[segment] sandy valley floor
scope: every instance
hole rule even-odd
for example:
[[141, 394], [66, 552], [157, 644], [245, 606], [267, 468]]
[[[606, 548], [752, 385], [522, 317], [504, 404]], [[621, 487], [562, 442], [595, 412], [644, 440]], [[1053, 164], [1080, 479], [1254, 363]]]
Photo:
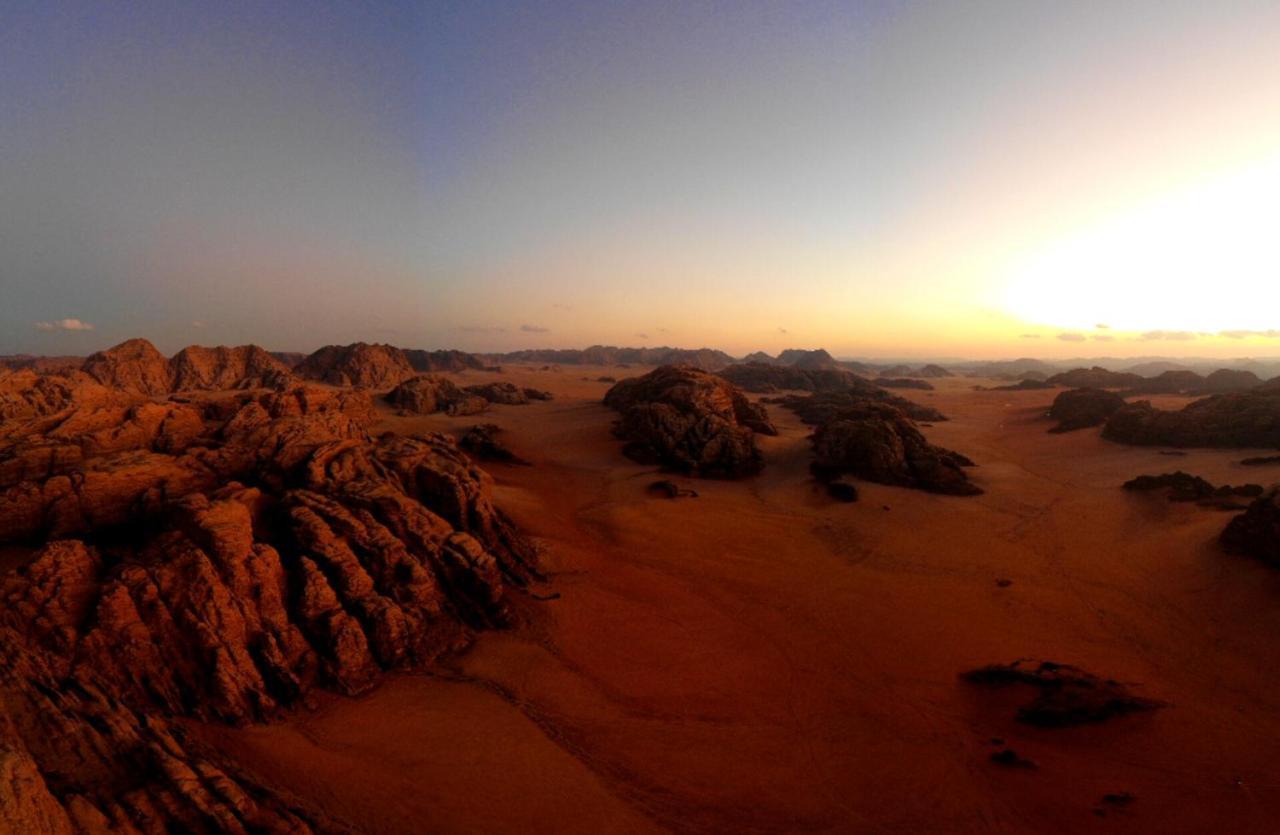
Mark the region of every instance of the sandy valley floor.
[[[645, 494], [656, 472], [622, 458], [596, 376], [637, 374], [639, 369], [565, 367], [558, 371], [511, 368], [501, 378], [554, 391], [554, 402], [496, 408], [484, 418], [386, 418], [395, 430], [454, 430], [487, 420], [507, 428], [507, 441], [535, 467], [489, 465], [501, 505], [544, 546], [552, 601], [533, 604], [529, 626], [484, 638], [437, 676], [398, 676], [358, 700], [326, 697], [283, 724], [237, 730], [197, 728], [207, 741], [234, 756], [255, 777], [360, 832], [1280, 832], [1280, 572], [1219, 553], [1214, 540], [1228, 518], [1220, 512], [1122, 492], [1118, 485], [1135, 475], [1184, 469], [1221, 484], [1280, 478], [1280, 468], [1241, 468], [1244, 451], [1194, 451], [1182, 458], [1108, 444], [1093, 430], [1051, 436], [1041, 415], [1055, 392], [974, 392], [972, 380], [942, 380], [937, 392], [905, 392], [940, 408], [953, 419], [925, 430], [931, 440], [971, 456], [983, 497], [952, 498], [862, 483], [856, 505], [833, 504], [809, 480], [807, 430], [786, 410], [770, 408], [782, 435], [762, 439], [768, 465], [761, 477], [739, 482], [689, 482], [701, 497], [671, 501]], [[1014, 701], [957, 681], [963, 669], [1022, 657], [1056, 660], [1134, 684], [1139, 694], [1168, 702], [1165, 710], [1079, 729], [1039, 730], [1013, 722]], [[1039, 764], [1035, 770], [1010, 769], [990, 762], [995, 737]], [[1100, 805], [1103, 795], [1126, 792], [1135, 798], [1126, 806]]]

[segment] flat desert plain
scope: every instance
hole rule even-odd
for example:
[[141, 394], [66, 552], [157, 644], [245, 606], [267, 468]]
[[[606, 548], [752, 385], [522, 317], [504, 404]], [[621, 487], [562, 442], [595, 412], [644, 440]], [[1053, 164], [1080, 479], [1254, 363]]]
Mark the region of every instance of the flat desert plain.
[[[359, 699], [322, 695], [282, 724], [237, 729], [193, 726], [204, 742], [234, 757], [250, 775], [339, 827], [371, 832], [1198, 832], [1280, 831], [1280, 572], [1221, 553], [1215, 541], [1230, 514], [1119, 489], [1132, 476], [1182, 469], [1221, 484], [1280, 479], [1280, 468], [1239, 466], [1253, 450], [1193, 451], [1178, 457], [1105, 442], [1095, 428], [1054, 436], [1043, 414], [1056, 391], [973, 391], [974, 379], [941, 380], [936, 391], [897, 392], [941, 408], [952, 420], [923, 429], [931, 441], [971, 456], [982, 496], [961, 499], [863, 483], [857, 504], [836, 504], [809, 478], [808, 430], [786, 409], [769, 408], [781, 434], [760, 439], [767, 462], [763, 475], [737, 482], [680, 479], [698, 498], [658, 499], [645, 490], [659, 472], [623, 458], [597, 376], [632, 376], [647, 369], [564, 367], [558, 370], [510, 367], [500, 379], [553, 391], [554, 401], [496, 408], [477, 418], [385, 416], [396, 431], [460, 431], [480, 421], [500, 424], [511, 447], [534, 466], [488, 464], [500, 504], [544, 549], [549, 578], [522, 607], [529, 622], [513, 631], [486, 635], [433, 676], [395, 676]], [[984, 690], [958, 680], [962, 671], [1021, 658], [1048, 659], [1118, 680], [1165, 708], [1075, 728], [1041, 729], [1014, 720], [1026, 690]], [[1016, 769], [989, 759], [1007, 746], [1037, 767]], [[494, 374], [468, 372], [458, 382], [490, 382]], [[1186, 399], [1156, 398], [1171, 409]]]

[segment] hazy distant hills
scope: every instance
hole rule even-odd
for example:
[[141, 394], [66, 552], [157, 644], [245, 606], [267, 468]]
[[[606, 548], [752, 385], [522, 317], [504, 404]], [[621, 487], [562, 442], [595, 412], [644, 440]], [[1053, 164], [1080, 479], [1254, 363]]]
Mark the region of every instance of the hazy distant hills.
[[[637, 366], [686, 365], [713, 372], [735, 364], [750, 363], [793, 367], [805, 370], [842, 370], [872, 377], [930, 379], [955, 376], [1041, 381], [1078, 370], [1073, 377], [1061, 379], [1060, 384], [1069, 385], [1068, 379], [1087, 379], [1093, 369], [1152, 380], [1174, 372], [1206, 377], [1220, 370], [1245, 373], [1264, 381], [1280, 375], [1280, 359], [1236, 359], [1144, 357], [1130, 358], [1099, 357], [1049, 360], [1027, 357], [1005, 360], [935, 359], [931, 361], [872, 358], [837, 358], [824, 349], [788, 348], [775, 356], [759, 350], [740, 358], [713, 348], [593, 346], [580, 349], [536, 349], [491, 353], [474, 353], [450, 349], [430, 350], [381, 346], [392, 351], [384, 359], [398, 365], [403, 373], [491, 369], [506, 364]], [[327, 346], [312, 354], [273, 351], [269, 355], [288, 369], [303, 368], [303, 376], [325, 377], [331, 364], [350, 354], [360, 363], [373, 347], [360, 343], [350, 346]], [[65, 356], [48, 357], [21, 354], [0, 356], [0, 368], [46, 372], [78, 368], [85, 358]], [[1109, 385], [1151, 391], [1127, 378]], [[1179, 384], [1176, 377], [1166, 377], [1160, 385], [1167, 389]], [[1206, 390], [1221, 390], [1222, 380], [1207, 383]], [[1250, 379], [1243, 377], [1225, 386], [1231, 389]]]

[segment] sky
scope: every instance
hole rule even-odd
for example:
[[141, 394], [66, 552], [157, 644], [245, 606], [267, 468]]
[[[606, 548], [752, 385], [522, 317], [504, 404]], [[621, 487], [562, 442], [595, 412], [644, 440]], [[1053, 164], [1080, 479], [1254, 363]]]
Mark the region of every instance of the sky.
[[277, 351], [364, 340], [483, 351], [596, 344], [712, 346], [735, 352], [823, 346], [839, 356], [1280, 356], [1280, 4], [1269, 2], [735, 2], [181, 3], [0, 3], [0, 353], [81, 354], [141, 335], [170, 353], [187, 344], [260, 344]]

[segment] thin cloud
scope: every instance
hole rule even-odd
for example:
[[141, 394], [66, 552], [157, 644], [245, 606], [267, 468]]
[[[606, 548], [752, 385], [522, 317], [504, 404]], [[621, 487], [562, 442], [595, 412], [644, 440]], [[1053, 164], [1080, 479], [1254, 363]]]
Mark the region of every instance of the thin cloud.
[[523, 324], [520, 328], [521, 331], [527, 333], [546, 333], [550, 332], [550, 329], [545, 327], [527, 324]]
[[1042, 335], [1035, 333], [1025, 333], [1020, 335], [1020, 339], [1040, 339]]
[[642, 340], [647, 340], [650, 338], [648, 334], [643, 332], [639, 332], [633, 335]]
[[191, 327], [195, 329], [203, 329], [206, 327], [206, 323], [200, 320], [193, 320], [190, 324]]
[[1095, 324], [1095, 329], [1104, 330], [1110, 330], [1110, 325], [1102, 323]]
[[1067, 342], [1082, 342], [1086, 340], [1086, 338], [1083, 334], [1067, 332], [1057, 334], [1057, 339]]
[[781, 334], [785, 335], [789, 333], [789, 331], [783, 327], [779, 326], [776, 330]]
[[95, 329], [94, 325], [76, 318], [66, 318], [54, 321], [44, 321], [33, 323], [37, 330], [49, 332], [56, 331], [91, 331]]
[[465, 333], [505, 333], [507, 328], [494, 326], [460, 326], [458, 330]]
[[1091, 338], [1095, 341], [1107, 342], [1111, 342], [1115, 341], [1115, 337], [1109, 334], [1094, 334]]
[[1219, 336], [1231, 339], [1243, 339], [1251, 337], [1255, 337], [1271, 339], [1280, 338], [1280, 330], [1271, 329], [1269, 330], [1228, 330], [1219, 332]]
[[1183, 331], [1173, 331], [1155, 330], [1140, 334], [1137, 338], [1141, 341], [1189, 341], [1197, 338], [1195, 332]]

